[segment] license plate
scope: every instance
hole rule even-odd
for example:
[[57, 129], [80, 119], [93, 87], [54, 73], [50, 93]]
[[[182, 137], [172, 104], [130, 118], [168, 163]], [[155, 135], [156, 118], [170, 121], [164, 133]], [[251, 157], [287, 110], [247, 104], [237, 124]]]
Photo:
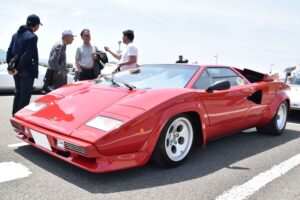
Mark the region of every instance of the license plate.
[[30, 130], [34, 140], [37, 145], [46, 149], [52, 151], [51, 147], [48, 140], [47, 136], [38, 132], [34, 130]]

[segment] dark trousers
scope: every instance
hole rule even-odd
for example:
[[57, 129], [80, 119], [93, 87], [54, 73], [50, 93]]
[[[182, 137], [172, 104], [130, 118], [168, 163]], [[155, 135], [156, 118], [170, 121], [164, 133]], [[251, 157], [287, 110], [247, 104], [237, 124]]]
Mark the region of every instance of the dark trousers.
[[51, 91], [60, 87], [66, 84], [67, 84], [67, 73], [66, 71], [62, 71], [50, 69], [47, 69], [47, 71], [44, 78], [44, 83], [43, 90], [46, 92], [51, 92]]
[[90, 69], [85, 70], [87, 69], [82, 69], [82, 70], [79, 75], [79, 79], [80, 81], [85, 80], [91, 80], [96, 78], [94, 74], [94, 73], [93, 69], [89, 70]]
[[53, 89], [56, 89], [62, 86], [67, 84], [67, 72], [62, 71], [54, 70], [53, 75]]
[[13, 109], [12, 113], [13, 115], [18, 111], [29, 104], [33, 88], [34, 80], [34, 78], [27, 75], [22, 75], [16, 74], [18, 75], [14, 75], [15, 87], [15, 93], [13, 105]]
[[53, 84], [53, 74], [54, 70], [48, 68], [46, 72], [45, 76], [43, 80], [44, 80], [44, 86], [47, 87], [52, 86]]

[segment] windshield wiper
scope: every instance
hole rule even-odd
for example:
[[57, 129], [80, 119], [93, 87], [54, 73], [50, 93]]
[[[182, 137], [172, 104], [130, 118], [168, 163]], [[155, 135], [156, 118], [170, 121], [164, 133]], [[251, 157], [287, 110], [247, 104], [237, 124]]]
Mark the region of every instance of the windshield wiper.
[[129, 88], [131, 90], [135, 89], [137, 87], [135, 86], [125, 82], [122, 80], [118, 78], [117, 80], [114, 76], [114, 78], [112, 77], [113, 80], [117, 81], [117, 82], [122, 84]]
[[131, 90], [135, 89], [136, 88], [135, 86], [125, 82], [119, 79], [117, 79], [114, 77], [113, 76], [109, 77], [107, 77], [109, 76], [104, 74], [100, 76], [102, 77], [107, 81], [111, 82], [113, 86], [121, 87], [120, 86], [118, 83], [120, 83], [124, 85], [130, 89]]
[[121, 87], [120, 86], [120, 85], [116, 83], [112, 77], [111, 78], [106, 75], [103, 74], [101, 77], [103, 77], [106, 81], [111, 82], [113, 86]]

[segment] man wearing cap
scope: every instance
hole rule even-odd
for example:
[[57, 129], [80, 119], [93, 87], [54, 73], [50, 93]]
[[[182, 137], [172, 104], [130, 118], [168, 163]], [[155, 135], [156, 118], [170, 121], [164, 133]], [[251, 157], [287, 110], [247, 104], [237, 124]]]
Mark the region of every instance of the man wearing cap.
[[133, 43], [134, 38], [134, 34], [133, 30], [125, 30], [127, 31], [123, 31], [123, 37], [122, 39], [124, 44], [126, 44], [126, 48], [124, 52], [121, 54], [113, 52], [108, 47], [104, 47], [104, 49], [108, 52], [114, 57], [120, 61], [115, 71], [115, 72], [119, 71], [123, 71], [129, 69], [136, 68], [137, 66], [138, 49], [137, 48]]
[[68, 72], [66, 60], [66, 46], [72, 43], [74, 39], [73, 31], [69, 30], [64, 30], [62, 33], [62, 40], [56, 43], [55, 44], [52, 48], [50, 52], [50, 54], [48, 62], [48, 67], [44, 80], [44, 85], [43, 89], [47, 92], [49, 92], [54, 89], [58, 88], [66, 84], [67, 84], [67, 72]]
[[24, 107], [29, 104], [33, 87], [34, 79], [38, 77], [38, 62], [39, 64], [37, 44], [38, 38], [35, 33], [39, 28], [40, 25], [42, 25], [38, 16], [34, 14], [27, 16], [26, 25], [20, 26], [18, 30], [12, 37], [7, 53], [6, 61], [9, 63], [13, 60], [15, 60], [14, 68], [8, 70], [9, 74], [13, 75], [15, 84], [15, 95], [13, 105], [13, 115], [18, 111]]

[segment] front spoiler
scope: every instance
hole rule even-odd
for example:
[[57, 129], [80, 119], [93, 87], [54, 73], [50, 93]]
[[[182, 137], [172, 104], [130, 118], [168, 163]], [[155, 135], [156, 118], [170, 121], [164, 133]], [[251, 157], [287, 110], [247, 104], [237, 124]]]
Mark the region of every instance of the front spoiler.
[[[22, 140], [28, 143], [36, 148], [53, 156], [90, 172], [96, 173], [107, 172], [130, 168], [139, 166], [144, 165], [147, 161], [149, 157], [149, 153], [141, 152], [137, 152], [126, 154], [110, 156], [104, 156], [100, 154], [94, 144], [93, 144], [73, 138], [69, 136], [63, 135], [27, 122], [20, 120], [16, 118], [11, 118], [11, 122], [13, 126], [18, 132], [17, 137]], [[30, 130], [34, 130], [47, 136], [47, 138], [51, 147], [52, 151], [49, 150], [37, 145], [31, 135]], [[57, 139], [61, 139], [65, 141], [76, 145], [85, 149], [87, 154], [84, 154], [70, 150], [63, 150], [57, 147], [55, 143]]]

